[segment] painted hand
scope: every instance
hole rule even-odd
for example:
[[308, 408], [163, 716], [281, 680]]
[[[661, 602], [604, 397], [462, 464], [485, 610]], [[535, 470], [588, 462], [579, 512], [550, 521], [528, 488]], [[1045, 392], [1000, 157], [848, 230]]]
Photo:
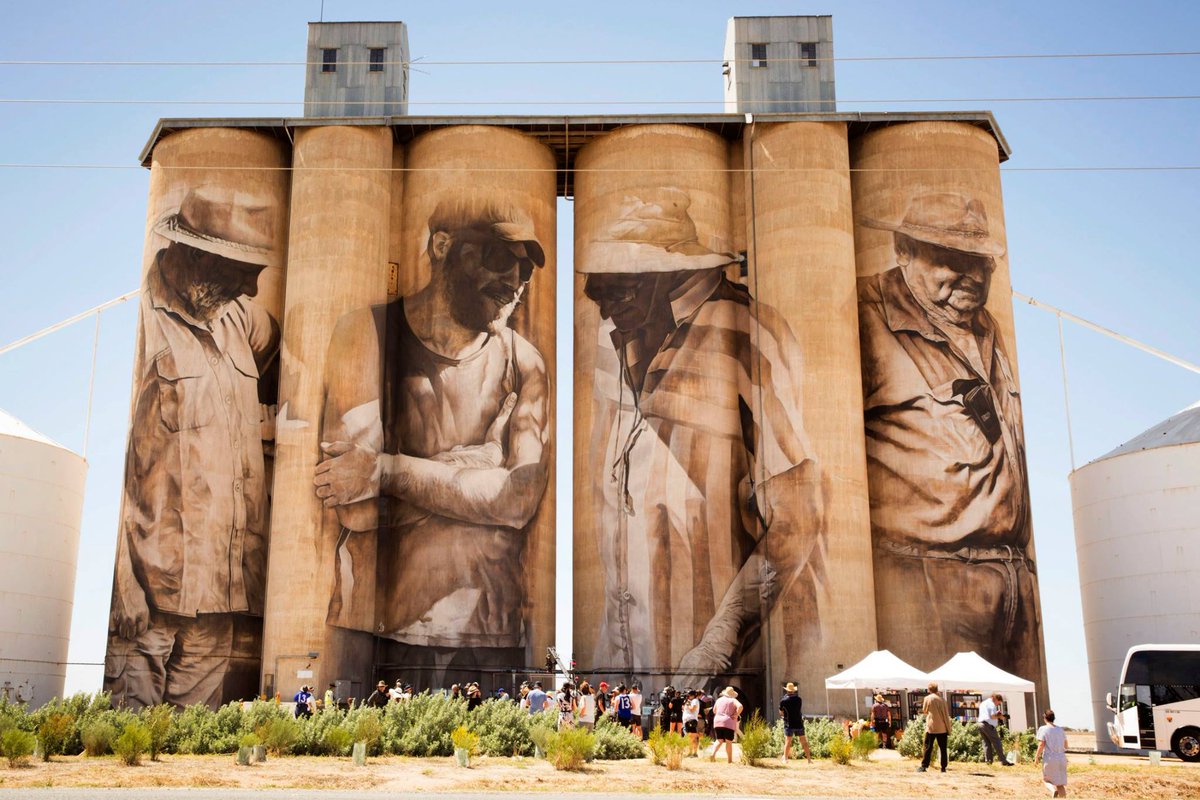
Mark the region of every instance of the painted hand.
[[726, 671], [730, 664], [730, 652], [725, 648], [702, 639], [702, 641], [684, 655], [678, 666], [672, 684], [678, 686], [688, 686], [704, 684], [712, 678]]
[[150, 613], [144, 592], [139, 588], [123, 590], [112, 605], [110, 625], [122, 639], [134, 640], [149, 628]]
[[326, 507], [341, 506], [378, 496], [382, 471], [382, 462], [377, 452], [364, 445], [341, 441], [331, 443], [321, 442], [321, 448], [327, 459], [317, 465], [314, 477], [316, 493]]

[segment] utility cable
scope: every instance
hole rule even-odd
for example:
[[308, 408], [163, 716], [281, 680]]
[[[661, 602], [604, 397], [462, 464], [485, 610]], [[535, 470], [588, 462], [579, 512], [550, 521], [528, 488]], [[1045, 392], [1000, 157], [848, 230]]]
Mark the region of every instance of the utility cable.
[[[615, 173], [636, 172], [640, 174], [663, 173], [722, 173], [741, 174], [747, 171], [743, 168], [609, 168], [473, 167], [409, 167], [293, 166], [173, 165], [155, 164], [156, 168], [166, 170], [275, 172], [390, 172], [427, 173], [451, 172], [468, 173], [480, 172], [499, 173]], [[998, 167], [1001, 173], [1167, 172], [1200, 171], [1200, 165], [1152, 165], [1100, 166]], [[793, 168], [770, 167], [759, 168], [759, 172], [784, 172], [807, 173], [832, 171], [854, 173], [922, 173], [994, 171], [994, 167], [861, 167], [857, 168], [823, 167], [799, 167]], [[0, 169], [143, 170], [144, 166], [137, 164], [0, 163]]]

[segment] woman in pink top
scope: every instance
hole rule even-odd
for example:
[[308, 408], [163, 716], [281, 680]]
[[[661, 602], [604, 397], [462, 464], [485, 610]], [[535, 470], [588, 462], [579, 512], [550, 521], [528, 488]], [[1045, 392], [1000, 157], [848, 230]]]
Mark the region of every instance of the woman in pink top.
[[732, 764], [733, 746], [733, 740], [743, 706], [736, 698], [738, 694], [733, 687], [727, 686], [716, 701], [714, 705], [713, 718], [715, 741], [713, 750], [709, 756], [709, 760], [713, 761], [722, 744], [726, 745], [728, 762]]

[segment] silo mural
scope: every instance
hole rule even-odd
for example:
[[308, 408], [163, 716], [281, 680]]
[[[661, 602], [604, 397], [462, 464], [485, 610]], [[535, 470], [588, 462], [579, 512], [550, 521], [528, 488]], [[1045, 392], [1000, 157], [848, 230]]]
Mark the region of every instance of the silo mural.
[[985, 131], [959, 122], [923, 122], [889, 127], [863, 135], [853, 154], [863, 391], [880, 644], [922, 669], [932, 669], [955, 652], [973, 650], [999, 667], [1038, 683], [1040, 707], [1045, 707], [1046, 687], [1025, 451], [1018, 384], [996, 142]]
[[[589, 145], [579, 154], [576, 197], [577, 353], [576, 405], [588, 407], [576, 420], [576, 649], [594, 672], [654, 685], [699, 686], [722, 680], [743, 687], [751, 704], [761, 703], [765, 654], [760, 632], [777, 598], [796, 590], [823, 533], [819, 470], [807, 438], [801, 406], [799, 346], [786, 319], [772, 306], [756, 301], [742, 282], [742, 257], [729, 250], [732, 226], [727, 144], [716, 135], [682, 125], [628, 126]], [[795, 624], [816, 626], [815, 607]]]
[[181, 132], [158, 146], [151, 172], [150, 217], [138, 332], [131, 421], [104, 682], [116, 702], [136, 707], [161, 703], [215, 703], [254, 692], [258, 682], [269, 526], [269, 455], [273, 437], [274, 365], [279, 343], [280, 277], [284, 261], [287, 185], [283, 149], [274, 139], [250, 132], [215, 129]]

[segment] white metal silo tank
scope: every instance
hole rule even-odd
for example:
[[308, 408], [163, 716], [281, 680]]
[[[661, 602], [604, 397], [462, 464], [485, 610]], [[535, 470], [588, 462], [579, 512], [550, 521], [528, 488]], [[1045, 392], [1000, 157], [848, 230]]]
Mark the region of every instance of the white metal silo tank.
[[1130, 646], [1147, 642], [1200, 643], [1200, 601], [1196, 600], [1200, 579], [1200, 406], [1199, 402], [1071, 474], [1076, 541], [1097, 747], [1115, 752], [1105, 728], [1112, 715], [1105, 707], [1105, 693], [1116, 692], [1124, 657]]
[[87, 464], [83, 457], [30, 429], [0, 409], [0, 696], [28, 702], [33, 709], [63, 693], [76, 574], [80, 528]]

